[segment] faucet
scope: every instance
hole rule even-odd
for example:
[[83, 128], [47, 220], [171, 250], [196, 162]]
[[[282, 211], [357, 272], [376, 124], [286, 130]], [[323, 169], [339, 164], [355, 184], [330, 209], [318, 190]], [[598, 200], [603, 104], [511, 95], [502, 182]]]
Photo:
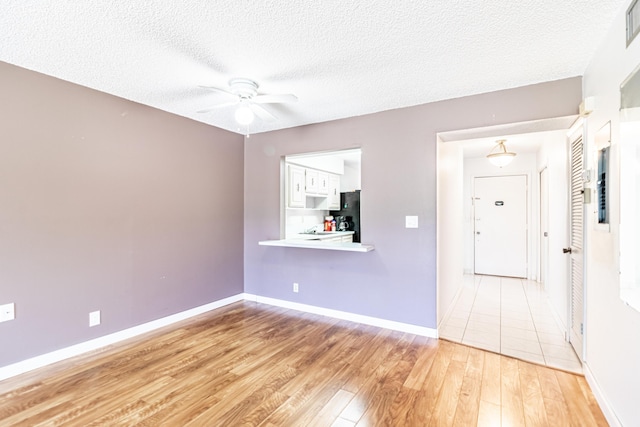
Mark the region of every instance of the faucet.
[[304, 230], [304, 233], [307, 234], [316, 233], [317, 231], [316, 229], [317, 225]]

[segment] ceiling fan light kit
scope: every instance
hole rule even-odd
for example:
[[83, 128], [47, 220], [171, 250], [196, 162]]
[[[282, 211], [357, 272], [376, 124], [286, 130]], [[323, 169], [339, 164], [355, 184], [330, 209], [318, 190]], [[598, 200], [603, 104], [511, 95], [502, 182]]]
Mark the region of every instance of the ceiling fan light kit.
[[492, 149], [486, 157], [492, 164], [496, 166], [501, 167], [508, 165], [513, 160], [517, 153], [509, 152], [504, 144], [506, 141], [505, 139], [496, 141], [496, 145]]
[[245, 102], [241, 102], [239, 106], [235, 109], [234, 117], [237, 123], [245, 126], [251, 124], [254, 120], [255, 116], [253, 111]]

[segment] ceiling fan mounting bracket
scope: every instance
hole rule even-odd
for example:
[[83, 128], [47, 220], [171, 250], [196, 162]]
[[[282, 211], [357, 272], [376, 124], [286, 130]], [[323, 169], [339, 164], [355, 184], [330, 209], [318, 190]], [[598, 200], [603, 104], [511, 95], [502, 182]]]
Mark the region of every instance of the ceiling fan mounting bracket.
[[229, 81], [230, 92], [238, 96], [243, 99], [250, 99], [257, 95], [258, 84], [252, 80], [245, 78], [234, 78]]

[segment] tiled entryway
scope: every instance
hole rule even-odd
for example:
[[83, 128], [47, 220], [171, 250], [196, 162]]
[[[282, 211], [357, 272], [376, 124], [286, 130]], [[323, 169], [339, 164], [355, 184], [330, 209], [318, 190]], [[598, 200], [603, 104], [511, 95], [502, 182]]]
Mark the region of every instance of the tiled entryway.
[[543, 288], [539, 283], [523, 279], [488, 276], [466, 275], [464, 286], [449, 316], [445, 319], [439, 331], [441, 338], [496, 352], [521, 359], [577, 373], [582, 373], [582, 366], [571, 345], [565, 341], [563, 333], [553, 315]]

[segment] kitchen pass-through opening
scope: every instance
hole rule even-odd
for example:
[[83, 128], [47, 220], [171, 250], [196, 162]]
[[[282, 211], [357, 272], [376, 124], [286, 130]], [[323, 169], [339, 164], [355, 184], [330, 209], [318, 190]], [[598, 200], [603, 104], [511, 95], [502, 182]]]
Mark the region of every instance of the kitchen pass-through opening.
[[[281, 237], [287, 239], [304, 234], [319, 234], [330, 232], [351, 232], [348, 237], [354, 242], [362, 242], [362, 227], [360, 215], [361, 181], [361, 148], [338, 151], [300, 154], [287, 156], [283, 158], [282, 183], [283, 192], [282, 203], [282, 226]], [[322, 238], [326, 241], [327, 237]]]

